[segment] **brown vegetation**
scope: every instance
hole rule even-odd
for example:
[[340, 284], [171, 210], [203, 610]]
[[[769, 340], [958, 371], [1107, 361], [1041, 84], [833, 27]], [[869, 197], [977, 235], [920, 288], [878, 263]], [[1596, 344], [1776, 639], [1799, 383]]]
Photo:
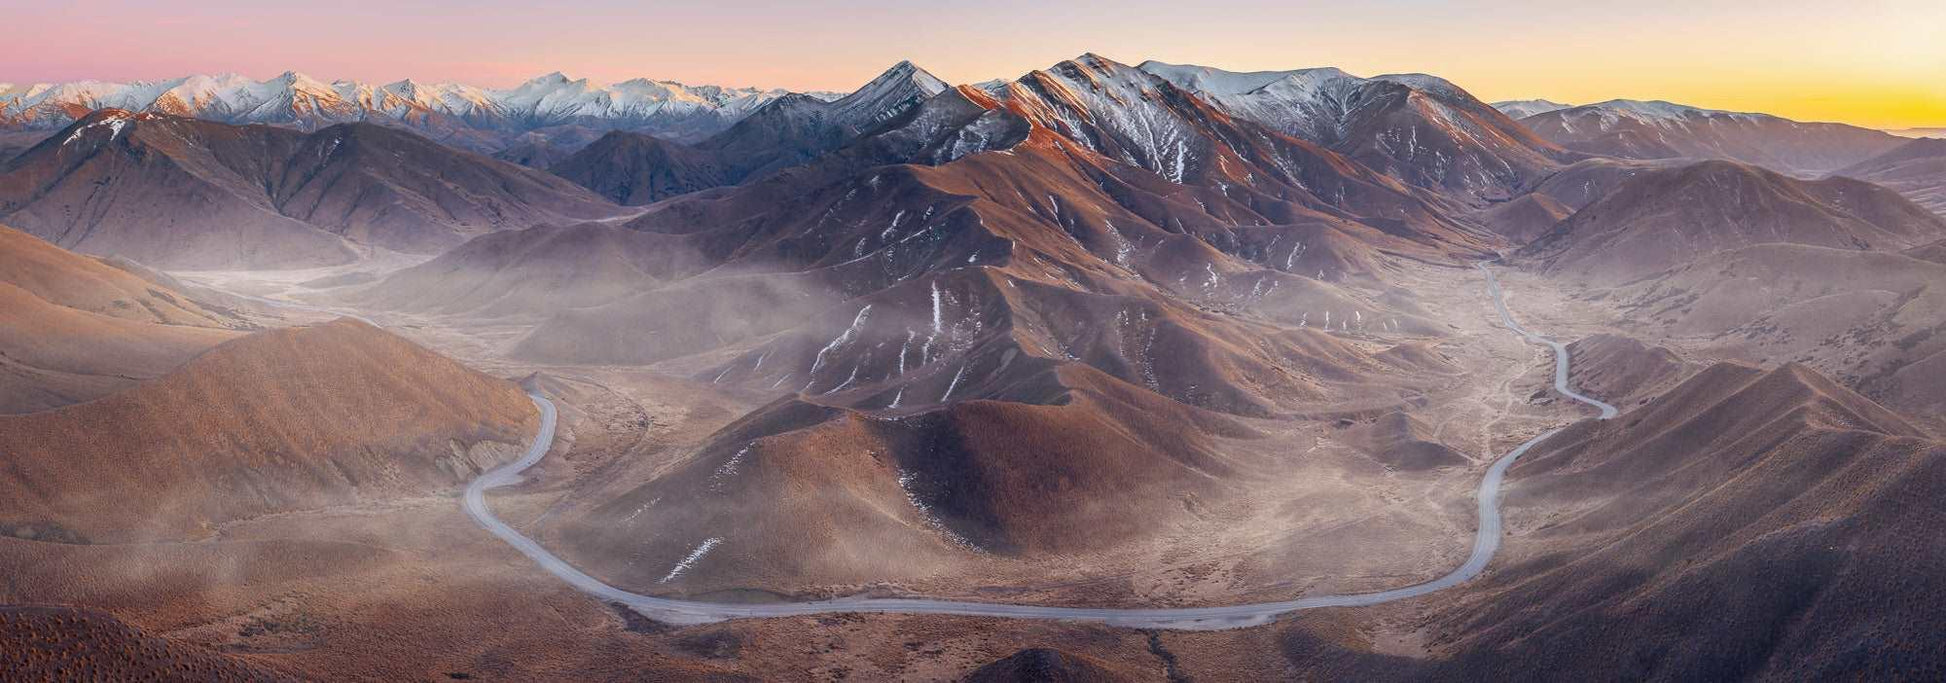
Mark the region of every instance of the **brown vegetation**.
[[53, 606], [0, 606], [0, 678], [16, 681], [133, 680], [166, 681], [293, 681], [302, 679], [276, 667], [145, 634], [104, 612]]
[[1895, 251], [1934, 241], [1946, 234], [1946, 220], [1884, 188], [1845, 178], [1801, 182], [1763, 169], [1726, 162], [1705, 162], [1682, 167], [1659, 169], [1637, 174], [1520, 250], [1519, 257], [1544, 269], [1547, 273], [1612, 286], [1698, 259], [1749, 246], [1780, 243], [1862, 250]]
[[0, 414], [34, 412], [92, 399], [170, 371], [197, 354], [237, 334], [229, 329], [248, 325], [228, 310], [195, 301], [182, 293], [142, 279], [102, 261], [68, 252], [24, 233], [0, 225]]
[[453, 488], [510, 456], [533, 433], [535, 409], [512, 383], [482, 375], [362, 323], [342, 320], [320, 327], [262, 332], [224, 344], [163, 377], [93, 402], [30, 415], [0, 417], [0, 450], [9, 454], [0, 523], [55, 525], [97, 542], [205, 534], [211, 524], [254, 515]]

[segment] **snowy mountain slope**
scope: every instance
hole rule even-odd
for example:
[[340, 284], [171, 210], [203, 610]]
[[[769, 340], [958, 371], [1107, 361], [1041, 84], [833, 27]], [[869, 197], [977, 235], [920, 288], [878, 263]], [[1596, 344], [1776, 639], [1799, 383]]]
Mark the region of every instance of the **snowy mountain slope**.
[[753, 112], [722, 133], [700, 143], [699, 147], [758, 162], [744, 161], [751, 174], [795, 164], [843, 145], [861, 134], [903, 114], [949, 88], [944, 82], [908, 61], [901, 61], [858, 89], [842, 97], [829, 99], [806, 95], [782, 96]]
[[692, 145], [645, 134], [619, 132], [608, 135], [551, 165], [555, 173], [625, 204], [645, 204], [677, 194], [743, 182], [747, 179], [805, 163], [857, 140], [862, 135], [906, 114], [949, 88], [944, 82], [904, 60], [856, 90], [838, 98], [793, 93], [769, 100], [726, 130]]
[[1888, 133], [1841, 124], [1800, 122], [1766, 114], [1720, 111], [1661, 101], [1614, 100], [1535, 114], [1520, 121], [1540, 136], [1570, 150], [1599, 155], [1635, 159], [1685, 158], [1730, 160], [1760, 165], [1780, 172], [1815, 175], [1830, 172], [1889, 151], [1903, 141]]
[[1556, 167], [1562, 152], [1517, 124], [1512, 119], [1444, 79], [1424, 74], [1396, 74], [1361, 78], [1332, 67], [1283, 71], [1235, 72], [1195, 65], [1178, 65], [1149, 61], [1137, 67], [1199, 96], [1230, 115], [1252, 121], [1345, 154], [1374, 169], [1415, 186], [1439, 190], [1467, 200], [1503, 199]]
[[[1194, 93], [1151, 73], [1091, 53], [1027, 74], [1004, 86], [963, 87], [952, 92], [952, 107], [932, 105], [948, 98], [942, 95], [919, 110], [912, 123], [929, 123], [928, 110], [965, 110], [968, 103], [997, 111], [974, 118], [963, 113], [941, 116], [940, 120], [968, 122], [963, 129], [925, 132], [922, 160], [935, 163], [1020, 144], [1056, 149], [1098, 174], [1118, 175], [1126, 182], [1160, 185], [1149, 191], [1171, 194], [1213, 221], [1235, 225], [1286, 224], [1328, 217], [1361, 221], [1394, 235], [1444, 248], [1471, 243], [1472, 238], [1431, 205], [1451, 202], [1407, 186], [1328, 149], [1245, 118], [1231, 116]], [[1150, 180], [1136, 180], [1130, 173], [1138, 169], [1153, 174]], [[1030, 126], [1023, 137], [1019, 122]]]
[[1531, 99], [1527, 100], [1514, 100], [1494, 102], [1492, 106], [1516, 120], [1535, 115], [1570, 108], [1576, 105], [1559, 103], [1544, 99]]
[[[409, 79], [382, 85], [345, 81], [326, 83], [300, 73], [288, 72], [262, 82], [235, 74], [197, 75], [167, 80], [124, 83], [89, 81], [0, 86], [0, 127], [23, 129], [57, 129], [96, 109], [109, 108], [192, 117], [232, 124], [258, 123], [315, 129], [336, 123], [357, 121], [394, 122], [423, 127], [427, 118], [452, 118], [469, 126], [515, 133], [555, 126], [582, 125], [603, 129], [643, 130], [670, 137], [696, 139], [721, 130], [789, 91], [687, 84], [638, 78], [611, 85], [552, 73], [507, 89], [489, 89], [454, 83], [421, 83]], [[816, 92], [812, 99], [833, 97]]]

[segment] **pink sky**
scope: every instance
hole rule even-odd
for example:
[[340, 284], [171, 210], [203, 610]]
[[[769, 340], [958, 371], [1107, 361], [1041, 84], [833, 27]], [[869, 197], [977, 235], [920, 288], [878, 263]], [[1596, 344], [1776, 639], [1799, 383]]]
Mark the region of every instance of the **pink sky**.
[[322, 79], [459, 81], [501, 87], [550, 71], [609, 81], [638, 77], [800, 89], [850, 89], [900, 59], [910, 59], [950, 82], [969, 82], [1017, 75], [1089, 51], [1132, 63], [1151, 58], [1245, 70], [1335, 65], [1360, 74], [1419, 70], [1446, 76], [1487, 100], [1541, 97], [1576, 103], [1628, 96], [1888, 127], [1946, 125], [1946, 6], [1937, 0], [1855, 0], [1851, 2], [1636, 0], [1623, 9], [1606, 4], [1542, 2], [1459, 3], [1399, 0], [1371, 3], [1210, 0], [1194, 3], [1135, 0], [1109, 9], [1055, 1], [774, 3], [737, 0], [674, 4], [601, 0], [548, 9], [504, 0], [341, 0], [325, 3], [254, 1], [34, 3], [6, 0], [11, 32], [0, 44], [0, 83], [83, 79], [130, 80], [233, 71], [260, 78], [295, 69]]

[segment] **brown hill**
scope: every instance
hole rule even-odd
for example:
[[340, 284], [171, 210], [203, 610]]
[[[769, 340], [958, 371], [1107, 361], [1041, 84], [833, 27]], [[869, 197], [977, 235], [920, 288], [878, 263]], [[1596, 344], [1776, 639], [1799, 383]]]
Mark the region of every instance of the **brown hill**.
[[1578, 161], [1547, 177], [1526, 190], [1526, 194], [1542, 196], [1562, 206], [1571, 214], [1606, 196], [1621, 184], [1643, 172], [1659, 168], [1669, 168], [1684, 165], [1680, 162], [1668, 161], [1634, 161], [1600, 158]]
[[96, 259], [68, 252], [24, 233], [0, 225], [0, 327], [0, 413], [25, 413], [93, 399], [172, 370], [193, 356], [237, 334], [230, 329], [248, 326], [227, 310], [203, 303]]
[[[784, 398], [720, 431], [693, 457], [665, 475], [633, 487], [620, 477], [600, 503], [564, 513], [560, 536], [578, 564], [628, 585], [644, 588], [679, 587], [688, 593], [745, 586], [812, 586], [919, 577], [953, 569], [986, 554], [1014, 557], [1109, 549], [1192, 518], [1183, 499], [1215, 500], [1238, 478], [1215, 439], [1249, 437], [1254, 432], [1226, 418], [1176, 404], [1076, 363], [1051, 369], [1046, 361], [1022, 360], [1005, 377], [1011, 401], [965, 400], [926, 414], [850, 411]], [[711, 548], [678, 572], [671, 569], [706, 541]]]
[[1942, 335], [1940, 311], [1946, 308], [1946, 266], [1898, 254], [1775, 244], [1726, 252], [1611, 291], [1627, 321], [1643, 335], [1701, 337], [1712, 354], [1754, 362], [1785, 359], [1805, 362], [1912, 416], [1938, 416], [1946, 403], [1946, 333]]
[[1872, 158], [1835, 171], [1833, 175], [1854, 178], [1891, 188], [1916, 203], [1942, 216], [1946, 216], [1946, 139], [1922, 137]]
[[1482, 212], [1482, 221], [1492, 231], [1505, 237], [1514, 244], [1524, 244], [1546, 233], [1572, 213], [1570, 208], [1545, 193], [1532, 192], [1509, 201], [1494, 205]]
[[119, 319], [182, 326], [221, 327], [234, 323], [224, 312], [161, 287], [114, 264], [61, 249], [29, 234], [0, 224], [0, 279], [52, 304]]
[[1390, 468], [1402, 470], [1420, 470], [1440, 467], [1463, 466], [1472, 463], [1469, 458], [1434, 439], [1431, 429], [1421, 421], [1403, 412], [1390, 412], [1367, 423], [1353, 425], [1340, 437], [1368, 456]]
[[296, 681], [302, 678], [254, 659], [247, 659], [151, 635], [103, 612], [58, 606], [0, 606], [0, 678], [22, 681], [47, 680], [255, 681]]
[[1946, 264], [1946, 239], [1933, 243], [1913, 248], [1903, 252], [1907, 256], [1918, 259], [1939, 263]]
[[1517, 257], [1540, 265], [1546, 272], [1608, 285], [1623, 282], [1718, 253], [1756, 244], [1784, 243], [1869, 250], [1895, 251], [1934, 241], [1946, 233], [1946, 221], [1885, 188], [1844, 178], [1802, 182], [1754, 167], [1725, 162], [1704, 162], [1684, 167], [1659, 169], [1634, 175], [1603, 198], [1587, 206], [1518, 252]]
[[430, 261], [392, 273], [381, 284], [345, 295], [356, 305], [385, 309], [450, 313], [471, 312], [487, 315], [540, 313], [606, 303], [706, 267], [683, 236], [650, 233], [602, 223], [585, 223], [562, 227], [548, 226], [490, 234], [470, 241]]
[[24, 416], [0, 416], [0, 448], [9, 454], [9, 468], [0, 481], [0, 523], [35, 533], [105, 541], [195, 536], [224, 521], [269, 513], [450, 489], [511, 455], [531, 436], [537, 417], [532, 405], [512, 383], [484, 376], [361, 322], [342, 320], [320, 327], [262, 332], [220, 345], [169, 374], [96, 401]]
[[[1567, 344], [1571, 363], [1570, 384], [1594, 396], [1598, 396], [1617, 406], [1624, 406], [1639, 398], [1660, 395], [1698, 369], [1667, 348], [1647, 344], [1634, 338], [1610, 334], [1596, 334]], [[1546, 360], [1545, 377], [1552, 378], [1553, 358]]]
[[614, 215], [619, 209], [556, 177], [437, 144], [400, 130], [367, 124], [344, 124], [309, 134], [264, 126], [234, 126], [162, 115], [100, 110], [0, 166], [0, 218], [60, 246], [90, 253], [118, 255], [167, 268], [298, 267], [345, 263], [357, 257], [353, 244], [427, 254], [493, 230]]
[[1523, 680], [1617, 676], [1671, 680], [1937, 676], [1941, 664], [1931, 643], [1946, 596], [1946, 558], [1932, 540], [1946, 517], [1939, 490], [1946, 481], [1946, 446], [1923, 438], [1901, 418], [1800, 365], [1766, 371], [1718, 364], [1618, 420], [1582, 422], [1535, 448], [1512, 470], [1506, 504], [1514, 534], [1504, 560], [1436, 623], [1456, 657], [1420, 673]]

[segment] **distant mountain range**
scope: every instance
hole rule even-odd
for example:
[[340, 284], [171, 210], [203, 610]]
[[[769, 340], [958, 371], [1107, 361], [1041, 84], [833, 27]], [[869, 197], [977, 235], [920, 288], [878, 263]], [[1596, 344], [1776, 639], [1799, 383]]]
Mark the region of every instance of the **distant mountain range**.
[[1834, 172], [1835, 175], [1866, 180], [1899, 192], [1915, 202], [1941, 215], [1946, 217], [1946, 138], [1918, 138], [1883, 154]]
[[1722, 159], [1757, 164], [1785, 173], [1822, 174], [1854, 164], [1898, 147], [1903, 141], [1891, 133], [1844, 124], [1799, 122], [1767, 114], [1720, 111], [1667, 102], [1620, 99], [1575, 106], [1540, 100], [1499, 102], [1494, 105], [1543, 138], [1569, 150], [1593, 155], [1633, 159]]
[[[1755, 163], [1789, 173], [1822, 174], [1860, 162], [1897, 146], [1894, 134], [1840, 124], [1802, 123], [1764, 114], [1728, 112], [1658, 101], [1616, 100], [1578, 106], [1537, 99], [1485, 104], [1450, 82], [1425, 74], [1394, 74], [1363, 78], [1329, 67], [1283, 71], [1241, 72], [1149, 61], [1136, 67], [1196, 94], [1221, 111], [1342, 152], [1418, 186], [1448, 189], [1478, 199], [1504, 199], [1575, 153], [1638, 159], [1709, 158]], [[833, 103], [845, 94], [699, 85], [640, 78], [610, 84], [551, 73], [510, 88], [487, 88], [455, 83], [322, 81], [294, 71], [262, 81], [234, 74], [194, 75], [157, 81], [0, 84], [0, 159], [23, 146], [33, 132], [58, 130], [94, 110], [108, 108], [182, 116], [230, 124], [257, 123], [312, 130], [352, 121], [408, 128], [435, 141], [534, 167], [548, 168], [612, 130], [695, 144], [718, 134], [776, 101], [801, 113]], [[937, 93], [948, 86], [907, 62], [878, 79], [890, 82], [899, 70], [919, 71]], [[848, 108], [879, 113], [868, 97], [854, 97]], [[1940, 136], [1946, 129], [1914, 129], [1895, 133], [1912, 137]]]
[[222, 267], [303, 267], [349, 262], [375, 248], [410, 253], [437, 253], [484, 232], [614, 216], [624, 211], [559, 177], [428, 141], [405, 131], [364, 123], [339, 124], [310, 133], [271, 126], [236, 126], [170, 115], [105, 109], [93, 112], [12, 159], [0, 163], [0, 218], [20, 229], [72, 250], [131, 258], [156, 267], [183, 269]]
[[[611, 85], [552, 73], [503, 90], [452, 83], [423, 83], [407, 80], [380, 85], [351, 81], [324, 82], [300, 73], [289, 72], [261, 81], [234, 74], [198, 75], [158, 81], [0, 84], [0, 128], [58, 130], [95, 109], [110, 108], [191, 117], [231, 124], [261, 123], [311, 130], [345, 122], [377, 122], [416, 128], [437, 139], [455, 138], [474, 150], [505, 147], [492, 138], [567, 126], [636, 130], [679, 139], [697, 139], [721, 130], [773, 100], [794, 93], [780, 89], [732, 88], [636, 78]], [[836, 97], [826, 93], [808, 93], [811, 99]]]

